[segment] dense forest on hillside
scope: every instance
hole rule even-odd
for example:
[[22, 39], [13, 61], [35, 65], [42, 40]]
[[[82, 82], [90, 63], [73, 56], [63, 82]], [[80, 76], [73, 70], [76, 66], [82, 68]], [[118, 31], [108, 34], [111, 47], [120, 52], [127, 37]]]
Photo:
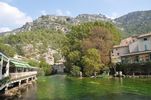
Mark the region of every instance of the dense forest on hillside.
[[[44, 57], [47, 57], [51, 59], [50, 57], [54, 57], [55, 61], [62, 59], [60, 57], [60, 55], [61, 49], [66, 40], [66, 38], [65, 34], [60, 31], [54, 31], [46, 29], [39, 29], [31, 31], [27, 32], [23, 32], [15, 35], [14, 34], [8, 35], [1, 37], [0, 38], [0, 51], [9, 57], [14, 57], [16, 54], [21, 56], [26, 59], [21, 59], [28, 61], [30, 65], [39, 67], [43, 69], [46, 75], [48, 75], [51, 73], [52, 67], [46, 61], [46, 58]], [[57, 52], [52, 55], [52, 52], [49, 51], [49, 49], [50, 49]], [[49, 59], [47, 60], [48, 62], [49, 60]]]
[[[44, 29], [37, 29], [37, 30], [26, 32], [21, 33], [14, 35], [9, 35], [1, 37], [1, 44], [2, 42], [1, 46], [6, 45], [4, 46], [11, 47], [10, 51], [11, 50], [14, 54], [16, 53], [12, 50], [15, 50], [17, 54], [24, 56], [28, 58], [29, 58], [38, 54], [40, 54], [44, 53], [48, 51], [48, 48], [55, 49], [55, 50], [59, 50], [65, 41], [65, 34], [63, 34], [63, 33], [59, 31], [55, 31]], [[10, 53], [6, 51], [3, 52], [9, 56], [15, 56]], [[3, 51], [2, 48], [1, 51]]]

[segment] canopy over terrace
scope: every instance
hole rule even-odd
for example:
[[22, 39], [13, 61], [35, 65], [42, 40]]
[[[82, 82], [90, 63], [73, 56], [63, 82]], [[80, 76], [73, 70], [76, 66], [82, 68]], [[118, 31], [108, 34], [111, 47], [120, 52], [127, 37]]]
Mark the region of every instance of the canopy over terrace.
[[3, 61], [8, 61], [9, 58], [2, 53], [0, 51], [0, 61], [5, 60]]
[[26, 62], [21, 61], [16, 59], [10, 58], [6, 56], [2, 53], [0, 51], [0, 80], [2, 80], [8, 77], [9, 77], [9, 80], [18, 80], [18, 79], [20, 80], [24, 78], [29, 78], [36, 77], [38, 69], [37, 67], [33, 67], [31, 66]]
[[28, 63], [14, 59], [10, 59], [10, 62], [14, 64], [16, 68], [17, 67], [28, 68], [35, 68], [37, 67], [33, 67], [28, 64]]
[[17, 72], [23, 72], [32, 71], [38, 69], [37, 67], [33, 67], [28, 64], [28, 63], [14, 59], [10, 59], [10, 73]]
[[10, 66], [9, 71], [10, 75], [10, 79], [13, 80], [24, 78], [34, 76], [38, 73], [37, 72], [38, 68], [37, 67], [33, 67], [28, 64], [28, 63], [14, 59], [10, 59]]

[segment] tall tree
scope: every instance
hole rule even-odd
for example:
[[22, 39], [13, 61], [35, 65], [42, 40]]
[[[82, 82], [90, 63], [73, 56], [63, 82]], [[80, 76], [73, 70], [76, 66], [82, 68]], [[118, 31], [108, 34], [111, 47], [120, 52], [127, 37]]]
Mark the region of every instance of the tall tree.
[[[67, 38], [68, 42], [65, 44], [68, 44], [63, 47], [63, 52], [67, 62], [66, 61], [66, 66], [70, 72], [71, 66], [77, 66], [81, 67], [81, 71], [85, 73], [84, 74], [88, 76], [87, 71], [85, 70], [93, 71], [88, 74], [91, 75], [95, 71], [97, 71], [94, 66], [92, 67], [84, 66], [88, 64], [93, 64], [95, 61], [88, 57], [90, 57], [91, 56], [87, 56], [86, 53], [87, 52], [92, 49], [93, 54], [94, 52], [93, 58], [96, 58], [94, 57], [95, 55], [97, 59], [98, 57], [99, 62], [95, 66], [102, 65], [102, 64], [107, 66], [110, 62], [110, 52], [112, 48], [112, 46], [120, 41], [120, 33], [116, 27], [112, 24], [107, 22], [88, 22], [90, 23], [85, 23], [80, 25], [74, 26], [72, 27], [70, 32], [67, 34]], [[94, 68], [95, 70], [91, 70], [91, 68]], [[74, 60], [70, 60], [73, 59], [74, 57]], [[95, 67], [97, 68], [99, 68], [99, 67]], [[97, 50], [97, 54], [96, 52]], [[99, 63], [101, 64], [98, 64]]]
[[88, 76], [92, 75], [97, 72], [99, 72], [102, 67], [103, 69], [104, 64], [102, 64], [101, 60], [100, 62], [101, 56], [100, 58], [99, 51], [97, 49], [91, 48], [92, 49], [88, 49], [85, 54], [82, 58], [82, 64], [84, 68], [83, 69], [84, 72], [86, 76]]

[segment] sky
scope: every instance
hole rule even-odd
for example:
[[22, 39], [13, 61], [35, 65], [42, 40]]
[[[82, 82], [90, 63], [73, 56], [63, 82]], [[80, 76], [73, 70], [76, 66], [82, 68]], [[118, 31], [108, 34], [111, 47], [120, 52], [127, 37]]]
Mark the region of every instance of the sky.
[[0, 32], [10, 31], [10, 30], [21, 27], [23, 25], [27, 22], [30, 22], [42, 15], [51, 15], [70, 16], [74, 17], [77, 16], [79, 14], [102, 14], [113, 19], [128, 13], [130, 12], [137, 11], [151, 10], [151, 0], [0, 0]]

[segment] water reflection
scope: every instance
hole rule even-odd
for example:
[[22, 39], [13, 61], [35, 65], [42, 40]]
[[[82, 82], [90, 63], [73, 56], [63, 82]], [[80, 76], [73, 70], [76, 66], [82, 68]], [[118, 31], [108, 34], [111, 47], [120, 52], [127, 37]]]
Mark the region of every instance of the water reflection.
[[22, 97], [18, 99], [20, 100], [37, 100], [37, 94], [36, 96], [37, 88], [37, 84], [38, 83], [34, 82], [33, 83], [29, 85], [24, 89], [26, 90], [22, 92], [21, 96]]
[[37, 90], [37, 83], [35, 82], [33, 82], [27, 85], [22, 87], [16, 91], [15, 89], [14, 92], [16, 95], [12, 96], [0, 95], [0, 100], [37, 100], [36, 92]]
[[22, 96], [15, 97], [10, 99], [10, 98], [1, 99], [1, 97], [0, 96], [0, 100], [151, 100], [151, 80], [147, 79], [126, 79], [120, 78], [106, 79], [88, 78], [78, 79], [80, 78], [67, 77], [64, 75], [54, 75], [56, 76], [43, 77], [39, 77], [38, 82], [36, 83], [34, 83], [26, 87], [25, 89], [21, 90], [20, 89], [21, 95]]

